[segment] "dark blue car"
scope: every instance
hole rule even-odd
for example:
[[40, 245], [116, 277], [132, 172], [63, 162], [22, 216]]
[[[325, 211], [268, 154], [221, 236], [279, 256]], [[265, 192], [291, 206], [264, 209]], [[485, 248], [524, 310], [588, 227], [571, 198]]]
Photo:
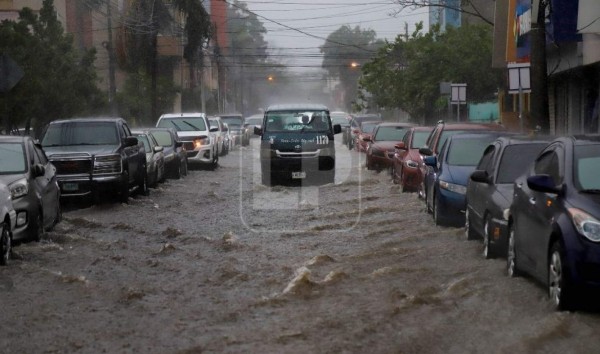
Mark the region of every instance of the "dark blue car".
[[510, 207], [507, 267], [509, 277], [521, 272], [527, 273], [547, 286], [549, 295], [557, 309], [572, 309], [591, 289], [600, 290], [600, 135], [587, 136], [563, 137], [555, 140], [543, 150], [526, 173], [515, 181], [513, 202]]
[[469, 177], [476, 167], [486, 147], [498, 137], [507, 134], [506, 132], [488, 132], [483, 131], [458, 134], [448, 137], [438, 156], [428, 156], [424, 158], [424, 163], [431, 167], [425, 176], [427, 189], [426, 194], [427, 210], [433, 213], [435, 225], [451, 226], [463, 226], [465, 222], [466, 194], [466, 187]]

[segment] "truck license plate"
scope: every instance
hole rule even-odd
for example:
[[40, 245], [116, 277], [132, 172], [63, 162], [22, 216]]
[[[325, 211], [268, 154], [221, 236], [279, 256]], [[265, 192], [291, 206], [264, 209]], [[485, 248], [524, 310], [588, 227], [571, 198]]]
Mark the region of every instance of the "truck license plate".
[[306, 172], [302, 171], [298, 172], [292, 172], [292, 178], [295, 179], [302, 179], [306, 178]]
[[75, 183], [71, 182], [69, 183], [63, 183], [62, 188], [65, 191], [76, 191], [80, 188], [78, 188], [78, 183]]

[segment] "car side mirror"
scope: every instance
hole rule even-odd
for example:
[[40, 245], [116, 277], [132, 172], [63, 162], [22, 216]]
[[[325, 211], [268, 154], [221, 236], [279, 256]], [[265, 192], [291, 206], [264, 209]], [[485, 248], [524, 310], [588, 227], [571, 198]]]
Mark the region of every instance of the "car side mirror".
[[45, 168], [43, 165], [39, 164], [36, 164], [32, 166], [32, 173], [33, 177], [37, 177], [44, 176], [45, 174]]
[[178, 148], [183, 146], [183, 142], [181, 141], [176, 141], [175, 143], [175, 147]]
[[420, 154], [425, 156], [429, 156], [433, 155], [433, 153], [431, 149], [427, 147], [423, 147], [419, 149], [419, 152]]
[[488, 174], [487, 171], [483, 170], [476, 170], [471, 174], [470, 179], [475, 182], [488, 184], [491, 182]]
[[260, 128], [256, 126], [254, 128], [254, 134], [257, 135], [261, 136], [262, 134], [262, 128]]
[[561, 185], [557, 186], [554, 181], [552, 177], [546, 174], [539, 175], [534, 175], [527, 178], [527, 184], [530, 189], [536, 191], [546, 193], [559, 194], [563, 189]]
[[129, 136], [124, 139], [124, 144], [126, 147], [137, 146], [139, 143], [137, 137], [131, 136]]
[[334, 124], [333, 127], [334, 134], [338, 134], [341, 133], [341, 125], [339, 124]]
[[213, 127], [208, 130], [211, 132], [216, 132], [220, 129], [217, 127]]
[[433, 167], [437, 167], [437, 158], [434, 156], [427, 156], [423, 158], [423, 161], [425, 165]]
[[399, 150], [406, 150], [406, 147], [404, 142], [400, 142], [396, 144], [395, 145], [394, 147]]
[[164, 150], [163, 146], [158, 145], [160, 146], [156, 146], [154, 147], [154, 151], [155, 153], [162, 152]]

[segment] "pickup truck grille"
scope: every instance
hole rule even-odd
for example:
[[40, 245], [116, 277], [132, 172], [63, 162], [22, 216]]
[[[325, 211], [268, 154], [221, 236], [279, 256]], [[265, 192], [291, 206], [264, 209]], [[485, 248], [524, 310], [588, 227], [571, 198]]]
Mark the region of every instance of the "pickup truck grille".
[[186, 151], [193, 151], [194, 149], [194, 143], [192, 142], [187, 142], [187, 141], [183, 143], [183, 147], [184, 147]]
[[75, 155], [71, 156], [65, 155], [54, 155], [50, 157], [52, 164], [56, 167], [57, 171], [57, 175], [65, 175], [88, 174], [92, 171], [92, 163], [91, 156], [86, 154], [82, 154], [80, 155]]

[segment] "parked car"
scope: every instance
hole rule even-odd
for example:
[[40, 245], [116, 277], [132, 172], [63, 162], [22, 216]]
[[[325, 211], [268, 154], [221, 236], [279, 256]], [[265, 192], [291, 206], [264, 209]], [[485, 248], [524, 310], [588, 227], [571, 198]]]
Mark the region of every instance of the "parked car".
[[508, 209], [512, 201], [513, 193], [513, 184], [516, 178], [525, 172], [541, 150], [549, 143], [549, 139], [543, 140], [538, 138], [534, 139], [526, 137], [500, 137], [486, 148], [479, 162], [475, 171], [471, 174], [466, 193], [467, 204], [465, 216], [465, 232], [468, 239], [483, 238], [483, 254], [485, 258], [505, 255], [508, 238]]
[[217, 146], [217, 152], [218, 156], [224, 156], [228, 154], [228, 148], [229, 148], [226, 135], [225, 127], [221, 120], [217, 117], [210, 117], [209, 120], [210, 133], [214, 139], [215, 143]]
[[148, 130], [136, 130], [131, 133], [139, 139], [143, 143], [146, 155], [146, 165], [148, 180], [148, 186], [152, 187], [156, 187], [159, 182], [164, 180], [165, 176], [165, 160], [163, 151], [164, 149], [156, 140]]
[[381, 116], [374, 114], [365, 114], [361, 115], [351, 115], [350, 126], [346, 128], [343, 132], [344, 137], [343, 140], [347, 142], [347, 146], [349, 150], [354, 149], [356, 141], [360, 132], [361, 124], [367, 121], [382, 122]]
[[[452, 135], [466, 132], [479, 131], [507, 131], [503, 126], [498, 124], [468, 123], [446, 123], [443, 121], [438, 121], [438, 122], [428, 137], [424, 147], [419, 149], [419, 153], [424, 156], [436, 156], [447, 139]], [[427, 184], [427, 179], [423, 177], [423, 183], [420, 189], [424, 194], [431, 188]], [[431, 167], [425, 164], [423, 164], [421, 168], [422, 175], [425, 176], [430, 173]], [[426, 200], [428, 200], [426, 194], [421, 196]]]
[[264, 118], [264, 114], [256, 114], [245, 118], [244, 121], [244, 125], [251, 133], [250, 138], [253, 138], [258, 136], [254, 134], [255, 128], [262, 129], [262, 123]]
[[13, 233], [16, 223], [16, 213], [13, 206], [10, 189], [5, 185], [0, 182], [0, 265], [7, 265], [11, 254]]
[[61, 197], [99, 196], [102, 191], [109, 191], [119, 196], [121, 202], [127, 203], [131, 188], [137, 188], [138, 193], [148, 195], [145, 151], [142, 143], [132, 134], [125, 120], [121, 118], [81, 118], [66, 120], [57, 120], [49, 123], [42, 135], [42, 145], [52, 164], [56, 167], [58, 180], [61, 191]]
[[210, 133], [208, 119], [204, 113], [173, 113], [162, 115], [157, 122], [156, 127], [163, 128], [174, 128], [187, 153], [187, 161], [189, 165], [200, 165], [207, 166], [214, 169], [218, 166], [219, 155], [217, 150], [218, 144]]
[[392, 159], [395, 152], [395, 146], [404, 136], [409, 129], [416, 125], [409, 123], [379, 123], [374, 129], [371, 137], [364, 138], [368, 143], [366, 154], [366, 167], [370, 170], [379, 170], [391, 168], [392, 163]]
[[218, 117], [222, 120], [222, 122], [228, 125], [230, 135], [233, 137], [233, 144], [236, 145], [247, 146], [253, 133], [253, 128], [245, 124], [243, 116], [240, 114], [223, 114]]
[[558, 138], [545, 147], [527, 171], [514, 181], [514, 196], [510, 207], [507, 267], [509, 276], [514, 276], [522, 272], [530, 275], [547, 287], [549, 296], [555, 307], [560, 310], [573, 309], [585, 295], [596, 294], [600, 287], [600, 179], [597, 174], [600, 169], [600, 135], [595, 135]]
[[360, 123], [359, 127], [352, 132], [356, 135], [355, 141], [353, 145], [358, 152], [366, 152], [374, 130], [377, 125], [381, 123], [380, 121], [367, 121]]
[[49, 161], [40, 144], [29, 136], [0, 136], [0, 183], [7, 185], [10, 191], [14, 209], [17, 215], [17, 220], [13, 232], [13, 240], [39, 241], [45, 230], [49, 230], [61, 220], [60, 190], [58, 185], [55, 166]]
[[[342, 130], [342, 132], [345, 132], [350, 126], [350, 120], [353, 118], [348, 113], [341, 111], [333, 111], [329, 113], [332, 121], [332, 124], [339, 124]], [[347, 145], [347, 134], [342, 134], [342, 143], [343, 145]]]
[[165, 167], [165, 173], [162, 182], [167, 177], [179, 179], [183, 176], [186, 176], [188, 172], [188, 159], [186, 150], [184, 148], [184, 143], [180, 140], [175, 130], [171, 128], [152, 128], [148, 130], [153, 137], [154, 137], [158, 144], [163, 147], [163, 151]]
[[425, 184], [430, 188], [426, 192], [426, 203], [427, 211], [433, 213], [433, 218], [436, 225], [451, 226], [462, 226], [466, 223], [464, 215], [466, 207], [466, 187], [469, 177], [476, 167], [487, 145], [503, 134], [503, 132], [485, 132], [481, 131], [454, 135], [448, 138], [438, 156], [428, 156], [424, 158], [424, 163], [430, 167], [430, 172], [423, 177], [429, 181]]
[[425, 195], [420, 189], [422, 185], [422, 166], [423, 164], [422, 157], [419, 152], [419, 148], [424, 146], [427, 138], [433, 127], [412, 127], [407, 132], [401, 141], [395, 145], [395, 152], [392, 161], [391, 171], [392, 179], [395, 184], [400, 184], [402, 192], [413, 191], [418, 192], [420, 196]]
[[282, 180], [301, 180], [312, 179], [320, 183], [333, 183], [335, 178], [335, 153], [334, 134], [338, 134], [341, 130], [340, 125], [332, 125], [327, 107], [322, 105], [306, 104], [297, 104], [295, 105], [280, 105], [270, 106], [265, 114], [263, 129], [255, 128], [255, 133], [261, 136], [260, 156], [262, 183], [266, 185], [274, 184]]

